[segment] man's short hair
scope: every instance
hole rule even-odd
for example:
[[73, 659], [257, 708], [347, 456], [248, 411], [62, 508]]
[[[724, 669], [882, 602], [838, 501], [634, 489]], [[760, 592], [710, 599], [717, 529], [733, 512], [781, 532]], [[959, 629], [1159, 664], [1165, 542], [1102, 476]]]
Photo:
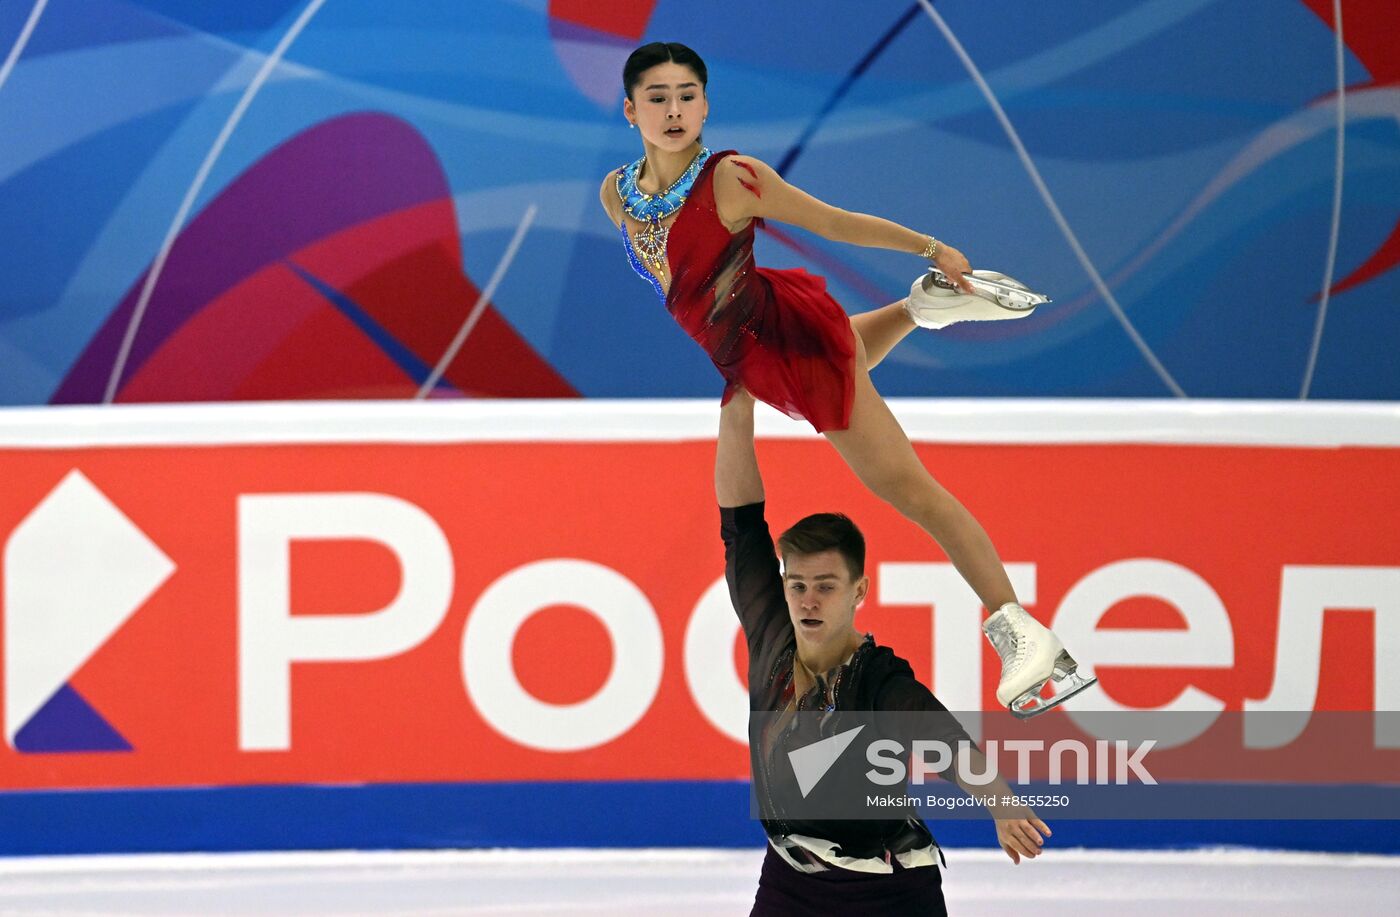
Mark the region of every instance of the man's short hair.
[[839, 513], [818, 513], [805, 517], [786, 530], [778, 539], [778, 547], [784, 559], [791, 555], [811, 555], [834, 549], [846, 560], [853, 582], [863, 575], [866, 549], [864, 537], [858, 528], [846, 515]]

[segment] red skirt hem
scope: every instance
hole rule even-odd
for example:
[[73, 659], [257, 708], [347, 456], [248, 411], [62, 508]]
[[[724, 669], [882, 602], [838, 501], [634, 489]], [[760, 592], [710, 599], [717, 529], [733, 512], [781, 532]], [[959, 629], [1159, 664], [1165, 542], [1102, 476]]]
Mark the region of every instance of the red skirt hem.
[[847, 429], [854, 398], [856, 343], [848, 315], [827, 291], [825, 279], [802, 269], [779, 269], [754, 268], [758, 280], [768, 288], [769, 295], [752, 347], [734, 364], [722, 369], [728, 382], [723, 400], [726, 404], [737, 385], [743, 385], [754, 397], [797, 419], [805, 419], [819, 432]]

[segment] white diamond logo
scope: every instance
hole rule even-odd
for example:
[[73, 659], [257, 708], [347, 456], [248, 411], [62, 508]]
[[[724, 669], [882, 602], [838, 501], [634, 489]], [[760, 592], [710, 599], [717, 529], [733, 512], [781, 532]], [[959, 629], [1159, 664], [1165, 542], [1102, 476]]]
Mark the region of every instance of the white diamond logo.
[[809, 793], [827, 772], [865, 726], [861, 726], [842, 732], [788, 753], [803, 798], [807, 797]]
[[77, 469], [69, 473], [13, 530], [4, 549], [4, 588], [5, 738], [13, 746], [16, 733], [146, 601], [174, 570], [176, 565], [114, 504]]

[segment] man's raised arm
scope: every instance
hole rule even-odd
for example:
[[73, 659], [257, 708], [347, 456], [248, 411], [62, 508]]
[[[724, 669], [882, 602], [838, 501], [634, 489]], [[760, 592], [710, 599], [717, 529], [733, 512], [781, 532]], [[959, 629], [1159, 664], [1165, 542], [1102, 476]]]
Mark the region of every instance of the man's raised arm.
[[716, 450], [715, 469], [716, 498], [720, 508], [720, 533], [725, 546], [725, 575], [732, 603], [745, 632], [749, 652], [752, 683], [758, 684], [755, 666], [765, 671], [772, 663], [772, 655], [783, 647], [782, 632], [792, 626], [787, 614], [782, 580], [772, 539], [764, 515], [764, 491], [754, 445], [754, 400], [748, 392], [739, 388], [722, 409]]
[[754, 444], [754, 399], [746, 390], [739, 388], [722, 408], [715, 459], [715, 484], [717, 501], [720, 507], [728, 508], [763, 502], [764, 491]]

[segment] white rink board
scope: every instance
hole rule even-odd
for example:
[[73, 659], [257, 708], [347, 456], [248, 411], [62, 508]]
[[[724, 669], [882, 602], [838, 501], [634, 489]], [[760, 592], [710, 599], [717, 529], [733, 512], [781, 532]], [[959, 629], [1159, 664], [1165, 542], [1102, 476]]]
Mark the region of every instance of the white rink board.
[[[178, 444], [196, 445], [361, 442], [431, 443], [442, 442], [669, 441], [714, 439], [718, 421], [718, 400], [455, 400], [448, 401], [258, 402], [161, 405], [68, 406], [0, 409], [0, 447], [65, 447]], [[1148, 443], [1327, 447], [1340, 446], [1400, 446], [1400, 404], [1389, 402], [1303, 402], [1224, 400], [1007, 399], [891, 399], [890, 405], [913, 440], [923, 442], [1038, 444], [1065, 443]], [[757, 413], [756, 432], [761, 438], [815, 438], [810, 426], [764, 406]]]

